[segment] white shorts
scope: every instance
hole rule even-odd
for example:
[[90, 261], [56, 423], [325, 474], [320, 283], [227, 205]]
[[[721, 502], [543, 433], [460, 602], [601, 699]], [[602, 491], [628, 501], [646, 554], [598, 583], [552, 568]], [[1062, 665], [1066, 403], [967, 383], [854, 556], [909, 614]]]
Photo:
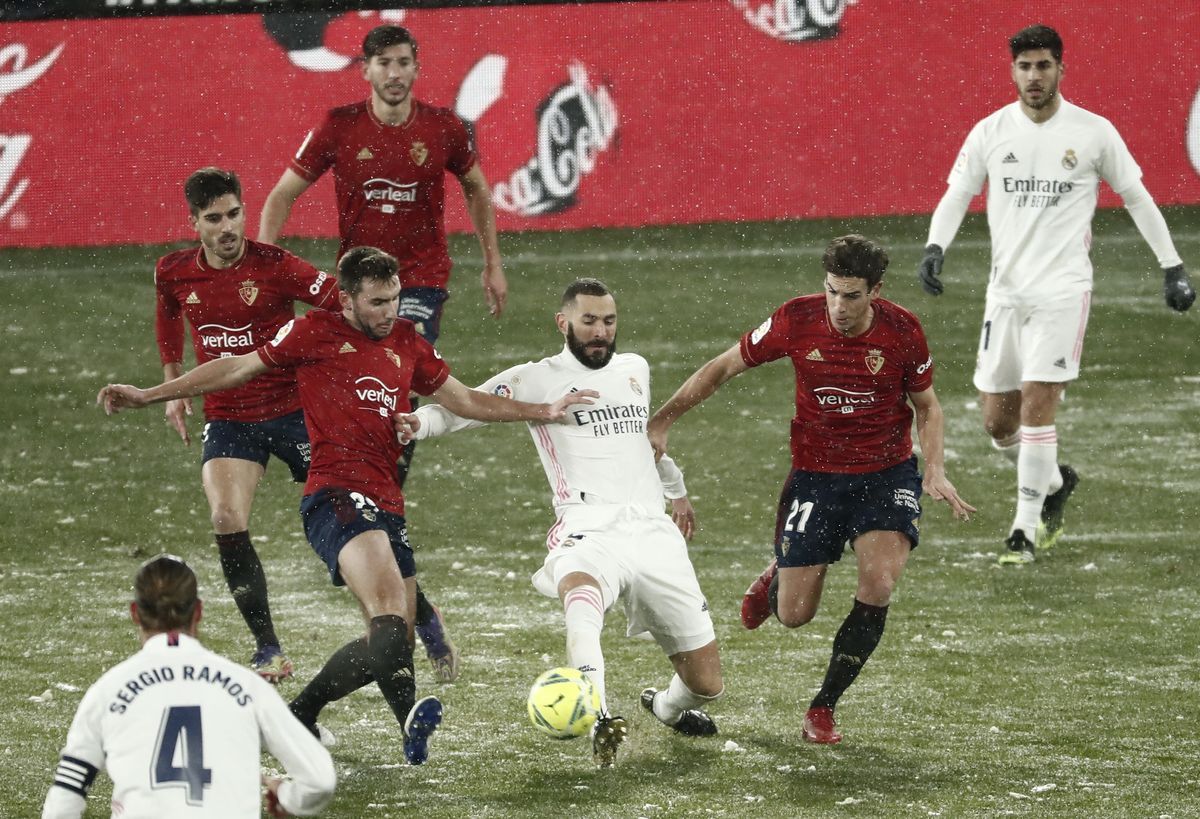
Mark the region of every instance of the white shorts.
[[975, 388], [986, 393], [1003, 393], [1019, 390], [1023, 382], [1068, 382], [1078, 377], [1090, 303], [1090, 291], [1047, 303], [1024, 306], [997, 305], [990, 301], [986, 304], [974, 378]]
[[536, 590], [556, 599], [559, 580], [571, 572], [581, 571], [599, 579], [605, 610], [612, 608], [618, 599], [623, 600], [631, 637], [648, 631], [667, 655], [698, 649], [716, 639], [711, 617], [688, 554], [687, 543], [673, 521], [664, 513], [654, 514], [628, 507], [605, 505], [568, 507], [547, 535], [548, 554], [543, 565], [532, 577]]

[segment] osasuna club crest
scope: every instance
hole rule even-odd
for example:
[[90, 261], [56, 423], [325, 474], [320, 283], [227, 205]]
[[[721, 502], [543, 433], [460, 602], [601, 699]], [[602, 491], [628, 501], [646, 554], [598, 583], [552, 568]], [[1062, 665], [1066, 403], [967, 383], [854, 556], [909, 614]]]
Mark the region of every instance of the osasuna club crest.
[[259, 290], [253, 280], [243, 281], [239, 290], [239, 295], [243, 302], [248, 306], [252, 306], [256, 300]]
[[428, 157], [428, 150], [425, 144], [421, 141], [414, 141], [410, 149], [410, 156], [415, 163], [419, 166], [423, 165]]
[[867, 368], [872, 375], [878, 374], [885, 364], [885, 359], [882, 354], [882, 350], [869, 350], [865, 360]]

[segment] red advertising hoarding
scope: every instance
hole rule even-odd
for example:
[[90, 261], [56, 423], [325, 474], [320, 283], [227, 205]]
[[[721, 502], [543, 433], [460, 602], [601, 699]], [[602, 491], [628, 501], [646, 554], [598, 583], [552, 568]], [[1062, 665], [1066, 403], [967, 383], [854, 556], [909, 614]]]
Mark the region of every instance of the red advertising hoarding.
[[[1180, 32], [1200, 31], [1200, 5], [1185, 0], [1139, 5], [1062, 0], [1036, 21], [1018, 7], [981, 1], [940, 4], [897, 0], [707, 0], [674, 2], [286, 15], [249, 15], [15, 23], [0, 27], [0, 246], [83, 245], [176, 240], [190, 236], [180, 183], [189, 172], [206, 164], [233, 168], [243, 177], [253, 236], [261, 203], [308, 132], [328, 108], [367, 97], [368, 88], [353, 57], [366, 31], [384, 21], [409, 26], [421, 44], [417, 97], [455, 110], [474, 127], [502, 229], [549, 229], [928, 212], [936, 204], [959, 146], [973, 123], [1013, 98], [1006, 37], [1032, 21], [1054, 25], [1066, 39], [1064, 97], [1113, 120], [1144, 170], [1147, 186], [1160, 203], [1200, 203], [1200, 52], [1184, 43]], [[288, 235], [336, 236], [332, 185], [324, 178], [299, 202], [287, 226]], [[448, 196], [450, 229], [470, 229], [461, 196]], [[1106, 190], [1101, 205], [1118, 203]]]

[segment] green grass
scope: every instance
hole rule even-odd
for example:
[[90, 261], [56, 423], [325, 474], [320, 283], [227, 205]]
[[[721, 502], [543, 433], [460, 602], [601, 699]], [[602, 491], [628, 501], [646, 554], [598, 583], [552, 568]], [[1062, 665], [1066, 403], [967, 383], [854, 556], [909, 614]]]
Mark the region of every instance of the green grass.
[[[728, 690], [712, 710], [722, 730], [715, 742], [678, 739], [641, 713], [635, 697], [644, 685], [664, 685], [669, 667], [653, 643], [624, 639], [622, 615], [612, 614], [605, 636], [610, 699], [632, 722], [631, 738], [612, 771], [593, 771], [585, 743], [544, 741], [525, 722], [523, 695], [535, 675], [564, 659], [559, 607], [529, 586], [551, 521], [546, 484], [525, 429], [496, 427], [422, 444], [410, 490], [410, 523], [426, 589], [444, 611], [465, 659], [461, 681], [441, 689], [448, 715], [426, 767], [403, 768], [398, 729], [374, 687], [331, 707], [322, 720], [338, 735], [339, 793], [329, 816], [956, 816], [1194, 816], [1200, 814], [1200, 664], [1197, 499], [1200, 495], [1200, 315], [1175, 315], [1164, 306], [1154, 259], [1123, 212], [1101, 214], [1096, 226], [1097, 285], [1081, 380], [1071, 387], [1059, 418], [1062, 457], [1083, 476], [1064, 541], [1033, 567], [1001, 570], [993, 562], [1014, 508], [1014, 475], [988, 447], [970, 383], [988, 253], [982, 219], [971, 217], [946, 257], [947, 294], [935, 301], [921, 293], [914, 276], [925, 219], [806, 222], [504, 236], [512, 293], [510, 310], [498, 324], [482, 313], [473, 240], [455, 239], [457, 292], [445, 318], [442, 352], [467, 384], [560, 347], [551, 318], [563, 285], [577, 275], [599, 275], [615, 289], [621, 311], [621, 345], [650, 359], [657, 406], [697, 365], [723, 350], [791, 295], [820, 288], [819, 254], [830, 236], [856, 229], [892, 246], [893, 266], [884, 293], [922, 316], [938, 366], [936, 386], [947, 414], [948, 474], [980, 514], [964, 526], [927, 501], [922, 543], [899, 587], [882, 644], [838, 710], [846, 740], [837, 748], [814, 748], [799, 741], [799, 716], [821, 680], [832, 637], [854, 593], [851, 560], [832, 568], [822, 611], [810, 626], [789, 633], [775, 622], [746, 633], [736, 619], [740, 595], [768, 558], [776, 496], [786, 473], [792, 375], [783, 362], [748, 373], [677, 424], [670, 438], [702, 523], [691, 552], [714, 612]], [[0, 252], [5, 388], [0, 399], [0, 609], [0, 816], [36, 815], [81, 692], [105, 669], [137, 648], [126, 613], [131, 575], [141, 559], [164, 548], [184, 554], [197, 569], [207, 603], [203, 637], [214, 650], [247, 659], [252, 645], [222, 582], [199, 481], [198, 449], [185, 450], [154, 409], [107, 419], [92, 405], [97, 388], [111, 379], [148, 385], [160, 377], [152, 330], [152, 262], [166, 247]], [[274, 463], [260, 492], [251, 527], [267, 567], [277, 627], [300, 673], [282, 692], [293, 693], [361, 626], [351, 597], [331, 586], [298, 527], [298, 490]], [[1182, 257], [1200, 266], [1200, 209], [1167, 212]], [[333, 244], [297, 241], [291, 247], [328, 267]], [[90, 815], [107, 815], [107, 782], [93, 791]], [[421, 691], [435, 690], [421, 667]]]

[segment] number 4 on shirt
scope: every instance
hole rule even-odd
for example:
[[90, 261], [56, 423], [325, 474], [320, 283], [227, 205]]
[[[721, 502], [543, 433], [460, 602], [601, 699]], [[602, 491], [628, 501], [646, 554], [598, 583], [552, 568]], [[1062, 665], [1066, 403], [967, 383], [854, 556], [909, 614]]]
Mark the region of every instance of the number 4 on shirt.
[[199, 706], [172, 706], [164, 711], [157, 742], [151, 765], [151, 784], [153, 788], [172, 787], [185, 787], [187, 804], [199, 805], [203, 803], [204, 787], [210, 785], [212, 780], [212, 770], [204, 767], [201, 710]]

